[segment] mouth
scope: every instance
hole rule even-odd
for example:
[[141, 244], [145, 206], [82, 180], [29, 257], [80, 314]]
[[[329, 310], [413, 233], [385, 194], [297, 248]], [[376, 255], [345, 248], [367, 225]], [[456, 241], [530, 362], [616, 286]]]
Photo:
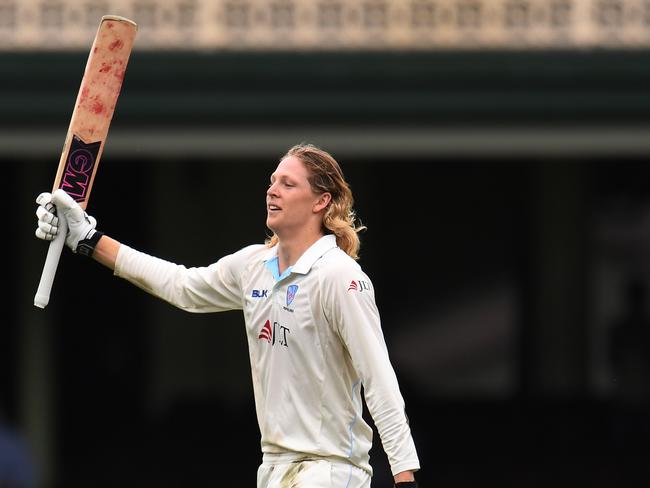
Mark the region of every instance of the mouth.
[[268, 204], [267, 206], [267, 210], [270, 212], [275, 212], [283, 210], [279, 206], [272, 204]]

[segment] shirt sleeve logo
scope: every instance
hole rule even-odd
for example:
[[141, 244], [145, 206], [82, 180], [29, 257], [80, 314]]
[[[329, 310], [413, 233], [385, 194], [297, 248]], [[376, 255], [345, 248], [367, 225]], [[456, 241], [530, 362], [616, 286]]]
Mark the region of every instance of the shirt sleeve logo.
[[364, 290], [368, 291], [370, 290], [370, 286], [368, 282], [361, 280], [352, 280], [349, 285], [347, 291], [354, 291], [363, 292]]

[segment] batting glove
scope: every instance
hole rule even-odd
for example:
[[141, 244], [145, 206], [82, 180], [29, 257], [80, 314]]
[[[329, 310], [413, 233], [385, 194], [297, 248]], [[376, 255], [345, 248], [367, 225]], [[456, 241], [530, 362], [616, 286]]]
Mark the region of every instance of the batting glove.
[[42, 193], [37, 197], [36, 202], [39, 206], [36, 211], [38, 226], [35, 233], [38, 238], [48, 241], [52, 240], [58, 235], [59, 227], [59, 220], [57, 213], [64, 216], [68, 224], [68, 229], [65, 243], [73, 252], [87, 255], [91, 255], [98, 240], [103, 234], [95, 229], [96, 225], [96, 219], [88, 215], [74, 199], [63, 190], [57, 189], [52, 193], [46, 192]]

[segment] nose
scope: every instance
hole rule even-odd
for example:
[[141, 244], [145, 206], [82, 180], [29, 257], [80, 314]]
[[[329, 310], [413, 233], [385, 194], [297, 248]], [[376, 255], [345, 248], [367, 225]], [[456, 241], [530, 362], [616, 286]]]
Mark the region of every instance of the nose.
[[278, 196], [277, 188], [277, 184], [273, 183], [271, 183], [267, 190], [266, 194], [269, 196]]

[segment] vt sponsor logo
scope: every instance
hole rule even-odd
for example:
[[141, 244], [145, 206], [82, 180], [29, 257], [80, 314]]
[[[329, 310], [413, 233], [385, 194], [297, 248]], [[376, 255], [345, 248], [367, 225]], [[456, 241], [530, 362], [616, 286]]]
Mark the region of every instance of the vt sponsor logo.
[[252, 290], [252, 297], [255, 298], [266, 298], [268, 293], [268, 290], [259, 290], [256, 289]]
[[349, 286], [347, 291], [354, 291], [363, 292], [364, 290], [369, 291], [370, 289], [370, 285], [368, 282], [361, 280], [352, 280]]
[[287, 333], [290, 333], [290, 329], [281, 325], [277, 322], [274, 322], [271, 324], [270, 320], [267, 320], [261, 329], [258, 338], [266, 341], [273, 346], [277, 343], [280, 345], [288, 348]]

